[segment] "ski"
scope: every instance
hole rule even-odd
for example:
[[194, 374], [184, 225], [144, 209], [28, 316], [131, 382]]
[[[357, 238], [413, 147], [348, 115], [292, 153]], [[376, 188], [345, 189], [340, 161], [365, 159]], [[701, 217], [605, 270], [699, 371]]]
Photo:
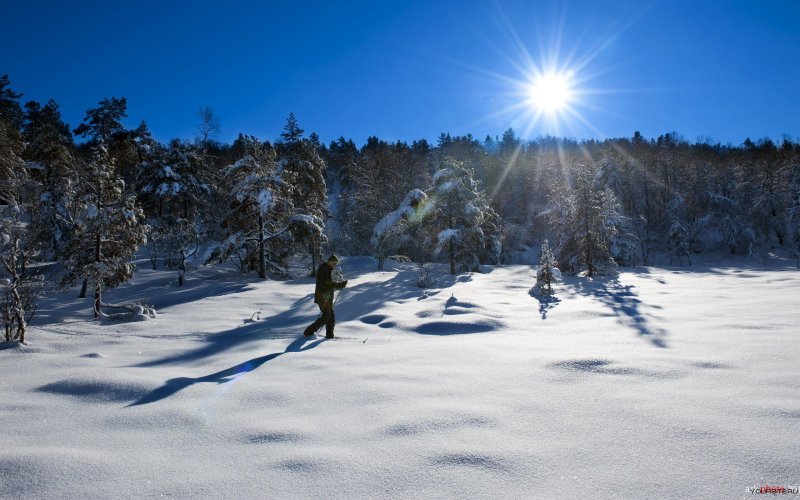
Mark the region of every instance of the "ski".
[[333, 338], [326, 338], [328, 337], [314, 335], [310, 337], [305, 337], [310, 340], [315, 339], [330, 341], [349, 342], [360, 343], [365, 344], [368, 338], [362, 339], [354, 337], [341, 337], [337, 336]]
[[365, 344], [368, 339], [362, 339], [351, 337], [336, 337], [332, 339], [325, 338], [325, 340], [339, 341], [344, 342], [352, 342]]

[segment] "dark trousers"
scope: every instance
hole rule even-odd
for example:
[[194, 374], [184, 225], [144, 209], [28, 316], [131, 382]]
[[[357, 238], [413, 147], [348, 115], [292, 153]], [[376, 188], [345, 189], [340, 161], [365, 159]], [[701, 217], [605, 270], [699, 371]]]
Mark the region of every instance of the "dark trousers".
[[324, 309], [322, 304], [318, 304], [322, 313], [320, 317], [305, 330], [304, 334], [309, 335], [314, 334], [324, 324], [326, 327], [326, 336], [333, 336], [335, 323], [335, 314], [332, 307], [328, 305]]

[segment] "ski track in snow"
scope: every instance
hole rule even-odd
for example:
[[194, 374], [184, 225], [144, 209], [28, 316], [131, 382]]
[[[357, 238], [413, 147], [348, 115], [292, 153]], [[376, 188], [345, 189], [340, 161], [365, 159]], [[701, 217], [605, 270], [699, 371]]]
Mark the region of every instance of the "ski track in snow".
[[566, 277], [549, 299], [530, 295], [535, 270], [527, 266], [501, 266], [486, 273], [440, 277], [438, 289], [416, 289], [416, 267], [390, 263], [380, 272], [371, 258], [347, 258], [341, 264], [350, 282], [337, 303], [337, 334], [367, 343], [300, 339], [302, 329], [319, 314], [311, 299], [313, 278], [281, 282], [245, 278], [224, 265], [188, 274], [185, 288], [175, 286], [175, 274], [141, 268], [132, 282], [107, 293], [110, 302], [146, 297], [160, 312], [156, 320], [128, 323], [86, 321], [92, 301], [76, 299], [74, 291], [44, 298], [28, 336], [31, 345], [0, 347], [0, 498], [133, 498], [167, 496], [186, 498], [410, 498], [429, 497], [512, 498], [746, 497], [751, 486], [800, 484], [800, 393], [798, 271], [730, 265], [673, 269], [639, 268], [623, 271], [618, 280]]

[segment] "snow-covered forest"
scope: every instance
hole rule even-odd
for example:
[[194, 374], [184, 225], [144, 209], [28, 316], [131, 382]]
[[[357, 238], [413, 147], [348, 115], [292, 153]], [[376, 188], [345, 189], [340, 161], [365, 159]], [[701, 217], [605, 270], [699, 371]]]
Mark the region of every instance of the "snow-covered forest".
[[647, 139], [636, 132], [629, 138], [580, 141], [548, 137], [523, 142], [510, 128], [497, 137], [476, 138], [442, 133], [437, 141], [389, 142], [371, 136], [361, 148], [344, 136], [326, 145], [314, 133], [306, 134], [292, 114], [276, 141], [242, 134], [230, 145], [214, 140], [220, 124], [211, 107], [200, 108], [197, 135], [193, 140], [155, 141], [144, 122], [135, 128], [126, 128], [127, 99], [108, 97], [86, 112], [84, 120], [74, 128], [62, 121], [57, 102], [25, 102], [7, 75], [0, 79], [0, 202], [2, 208], [4, 313], [8, 339], [21, 337], [25, 319], [35, 308], [35, 297], [45, 275], [65, 285], [81, 284], [81, 296], [93, 294], [95, 316], [104, 315], [102, 291], [125, 282], [133, 273], [132, 257], [146, 246], [152, 267], [174, 269], [181, 284], [187, 271], [187, 259], [199, 260], [198, 247], [212, 247], [200, 264], [234, 261], [242, 272], [281, 279], [293, 276], [290, 260], [304, 258], [311, 274], [324, 253], [376, 256], [380, 267], [387, 256], [400, 255], [417, 263], [445, 262], [452, 274], [477, 270], [479, 265], [534, 262], [542, 241], [550, 240], [558, 268], [566, 272], [613, 273], [617, 266], [654, 265], [691, 265], [717, 254], [762, 256], [774, 251], [800, 258], [800, 145], [786, 138], [782, 143], [747, 139], [739, 146], [686, 141], [673, 132]]

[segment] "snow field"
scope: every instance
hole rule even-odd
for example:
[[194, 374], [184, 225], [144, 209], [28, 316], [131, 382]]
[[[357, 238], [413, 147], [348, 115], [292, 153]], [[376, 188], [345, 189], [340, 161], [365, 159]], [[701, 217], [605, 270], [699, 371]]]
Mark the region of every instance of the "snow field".
[[174, 287], [175, 274], [140, 270], [133, 282], [108, 293], [110, 302], [145, 296], [158, 308], [158, 319], [131, 323], [85, 323], [91, 305], [69, 293], [44, 300], [28, 345], [0, 350], [0, 452], [0, 496], [5, 498], [80, 497], [135, 498], [157, 496], [233, 498], [608, 497], [734, 498], [749, 496], [749, 486], [800, 483], [800, 390], [797, 289], [800, 273], [790, 269], [752, 269], [739, 266], [674, 269], [641, 268], [624, 271], [618, 281], [569, 278], [555, 287], [555, 298], [542, 302], [529, 294], [535, 270], [527, 266], [494, 267], [488, 273], [439, 278], [440, 289], [418, 290], [415, 267], [398, 265], [377, 272], [371, 259], [349, 258], [342, 263], [350, 283], [337, 304], [337, 334], [367, 343], [299, 339], [303, 328], [317, 316], [311, 278], [282, 282], [248, 280], [220, 266], [189, 275], [185, 288]]

